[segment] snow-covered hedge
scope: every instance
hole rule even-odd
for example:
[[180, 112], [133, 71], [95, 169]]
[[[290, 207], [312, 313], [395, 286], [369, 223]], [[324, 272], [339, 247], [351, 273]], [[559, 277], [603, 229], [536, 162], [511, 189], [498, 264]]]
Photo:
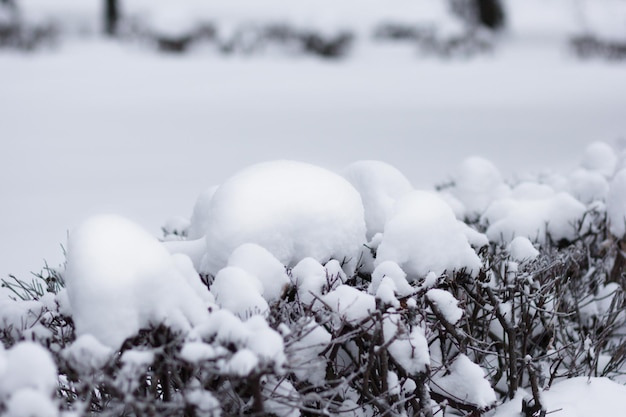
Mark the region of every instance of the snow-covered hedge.
[[317, 415], [350, 416], [409, 415], [540, 416], [562, 406], [564, 416], [577, 415], [577, 399], [562, 400], [569, 389], [588, 397], [583, 408], [612, 416], [623, 410], [626, 354], [624, 350], [624, 234], [626, 193], [622, 158], [611, 146], [597, 142], [584, 151], [579, 168], [571, 173], [525, 176], [523, 181], [506, 182], [492, 163], [475, 157], [461, 163], [451, 182], [435, 191], [415, 190], [400, 172], [382, 162], [362, 160], [337, 173], [299, 162], [275, 161], [248, 168], [199, 196], [192, 218], [168, 221], [162, 242], [126, 219], [108, 215], [91, 218], [70, 233], [65, 267], [47, 270], [30, 283], [11, 276], [0, 290], [0, 414], [10, 416], [143, 415], [176, 416], [265, 415], [284, 416]]

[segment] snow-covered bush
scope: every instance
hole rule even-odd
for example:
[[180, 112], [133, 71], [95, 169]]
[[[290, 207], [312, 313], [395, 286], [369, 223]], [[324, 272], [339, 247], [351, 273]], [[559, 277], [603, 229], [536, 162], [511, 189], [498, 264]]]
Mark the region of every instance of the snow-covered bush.
[[[411, 190], [398, 173], [379, 163], [353, 166], [350, 177], [357, 189], [342, 177], [311, 165], [281, 162], [252, 167], [201, 197], [190, 223], [198, 235], [187, 237], [182, 231], [175, 241], [160, 242], [132, 222], [113, 216], [95, 216], [70, 233], [66, 268], [48, 269], [31, 283], [10, 276], [0, 290], [0, 414], [11, 416], [74, 416], [78, 415], [187, 416], [266, 415], [280, 416], [487, 415], [537, 417], [563, 406], [565, 412], [575, 413], [557, 394], [571, 388], [599, 399], [603, 392], [624, 396], [621, 384], [626, 381], [624, 265], [619, 263], [623, 237], [614, 220], [623, 218], [621, 178], [608, 172], [602, 175], [612, 182], [607, 201], [580, 201], [566, 192], [567, 180], [559, 192], [539, 180], [507, 185], [485, 160], [466, 163], [474, 177], [458, 195]], [[505, 219], [517, 233], [503, 242], [488, 231], [498, 223], [484, 224], [475, 219]], [[577, 224], [557, 223], [567, 238], [556, 244], [541, 235], [558, 236], [550, 226], [554, 219], [569, 218], [566, 207], [576, 207]], [[183, 253], [197, 254], [200, 250], [212, 265], [210, 275]], [[364, 246], [366, 213], [376, 213], [372, 239]], [[582, 169], [599, 172], [593, 152], [585, 157]], [[621, 413], [624, 400], [611, 399], [608, 413]], [[169, 223], [167, 230], [189, 230], [183, 220]], [[449, 203], [472, 215], [462, 223]], [[348, 269], [341, 262], [348, 256], [355, 260]], [[481, 195], [468, 193], [474, 185]], [[500, 190], [493, 194], [486, 182]], [[547, 226], [534, 217], [549, 221]]]

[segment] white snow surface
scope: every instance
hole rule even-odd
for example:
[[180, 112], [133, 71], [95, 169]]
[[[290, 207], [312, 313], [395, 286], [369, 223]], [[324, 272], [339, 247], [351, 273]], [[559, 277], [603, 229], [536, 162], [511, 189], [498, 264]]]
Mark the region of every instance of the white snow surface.
[[389, 310], [389, 313], [383, 317], [383, 335], [389, 353], [398, 364], [410, 375], [416, 375], [420, 373], [425, 372], [430, 363], [430, 356], [428, 346], [428, 342], [425, 336], [424, 331], [421, 327], [415, 326], [410, 332], [406, 329], [399, 327], [399, 321], [393, 310]]
[[581, 167], [590, 171], [597, 172], [609, 178], [614, 174], [618, 163], [618, 158], [615, 149], [607, 143], [598, 141], [590, 144], [584, 149], [583, 155], [581, 161]]
[[114, 349], [118, 348], [125, 339], [137, 333], [140, 329], [163, 323], [176, 329], [187, 330], [207, 317], [207, 297], [197, 293], [192, 283], [199, 278], [187, 259], [187, 267], [181, 267], [182, 262], [169, 254], [159, 241], [137, 225], [119, 216], [101, 215], [90, 218], [72, 232], [68, 240], [67, 265], [65, 276], [68, 294], [72, 309], [77, 335], [92, 334], [102, 343]]
[[430, 289], [426, 294], [426, 296], [438, 309], [448, 323], [454, 325], [459, 322], [463, 315], [463, 310], [457, 306], [459, 302], [450, 292], [440, 289]]
[[436, 373], [432, 376], [432, 383], [431, 387], [434, 391], [443, 393], [462, 402], [472, 404], [480, 408], [485, 408], [494, 404], [497, 398], [495, 392], [485, 378], [485, 374], [481, 367], [474, 363], [465, 354], [459, 354], [446, 371], [442, 370]]
[[485, 212], [481, 218], [481, 222], [489, 225], [486, 235], [493, 242], [511, 242], [516, 236], [523, 236], [542, 244], [546, 242], [547, 233], [555, 243], [562, 239], [572, 240], [576, 237], [579, 224], [584, 218], [587, 207], [566, 192], [554, 193], [548, 186], [536, 185], [514, 195], [512, 197], [494, 201]]
[[610, 228], [610, 232], [618, 238], [622, 239], [626, 233], [626, 169], [622, 169], [615, 175], [610, 184], [610, 187], [607, 199], [607, 215]]
[[482, 214], [487, 207], [494, 199], [504, 197], [510, 192], [509, 187], [505, 184], [502, 176], [500, 172], [492, 162], [484, 158], [474, 156], [464, 160], [455, 171], [452, 176], [453, 187], [448, 191], [465, 206], [465, 215], [471, 218], [476, 218]]
[[300, 302], [306, 305], [311, 305], [322, 295], [322, 291], [327, 282], [327, 272], [323, 265], [313, 258], [307, 257], [302, 260], [293, 268], [291, 273], [294, 285], [296, 285]]
[[356, 262], [365, 238], [365, 223], [361, 198], [352, 185], [338, 174], [310, 164], [292, 161], [273, 161], [252, 166], [240, 172], [222, 184], [215, 193], [210, 205], [207, 235], [207, 253], [203, 261], [202, 271], [214, 274], [223, 267], [233, 250], [244, 243], [254, 243], [268, 249], [282, 264], [292, 266], [305, 257], [312, 257], [323, 263], [334, 257], [339, 259], [348, 258]]
[[57, 387], [57, 369], [54, 361], [50, 353], [40, 345], [32, 342], [19, 342], [11, 348], [5, 351], [0, 344], [0, 398], [8, 398], [21, 390], [26, 389], [33, 390], [51, 398]]
[[351, 323], [356, 324], [368, 318], [376, 309], [376, 303], [374, 297], [348, 285], [340, 285], [334, 290], [323, 296], [322, 300], [330, 309], [338, 314], [344, 320]]
[[210, 187], [204, 191], [197, 197], [190, 220], [190, 225], [188, 231], [188, 239], [199, 239], [205, 237], [207, 230], [209, 221], [208, 217], [209, 215], [210, 205], [214, 195], [219, 186], [215, 185], [215, 186]]
[[[626, 387], [607, 378], [583, 377], [576, 377], [555, 382], [551, 388], [541, 392], [541, 398], [547, 411], [551, 412], [560, 417], [575, 417], [598, 416], [617, 417], [622, 415], [626, 405]], [[530, 392], [519, 390], [514, 399], [498, 407], [493, 417], [518, 417], [521, 413], [521, 404], [524, 397], [531, 396]]]
[[507, 248], [512, 259], [518, 262], [533, 260], [539, 255], [539, 252], [528, 238], [523, 236], [517, 236], [510, 242]]
[[113, 349], [103, 344], [91, 334], [83, 334], [76, 339], [70, 346], [63, 350], [63, 357], [76, 369], [92, 371], [100, 370], [113, 355]]
[[401, 297], [410, 295], [414, 290], [408, 282], [406, 278], [407, 274], [402, 270], [398, 264], [392, 261], [386, 261], [381, 263], [377, 266], [372, 274], [372, 281], [368, 288], [368, 293], [375, 295], [377, 292], [384, 278], [387, 277], [393, 282], [394, 293]]
[[241, 268], [232, 266], [229, 266], [220, 270], [217, 274], [210, 288], [212, 294], [214, 294], [216, 303], [222, 308], [226, 309], [243, 319], [253, 315], [259, 314], [266, 315], [269, 311], [269, 305], [262, 295], [263, 291], [263, 285], [256, 276]]
[[451, 208], [436, 194], [429, 192], [416, 190], [399, 199], [395, 207], [395, 213], [385, 226], [383, 238], [378, 249], [375, 265], [379, 265], [386, 261], [396, 262], [407, 274], [412, 279], [424, 277], [431, 271], [439, 275], [445, 271], [450, 272], [463, 269], [474, 276], [478, 273], [481, 267], [480, 260], [470, 245], [464, 231], [464, 225], [457, 220]]
[[266, 300], [270, 302], [280, 299], [290, 282], [284, 265], [279, 261], [266, 249], [258, 245], [250, 243], [246, 243], [235, 249], [231, 254], [228, 260], [228, 265], [240, 268], [255, 276], [262, 285], [262, 289], [261, 293]]
[[406, 194], [413, 189], [409, 180], [396, 168], [382, 161], [370, 160], [366, 161], [359, 161], [351, 164], [342, 171], [343, 176], [355, 187], [360, 194], [364, 208], [367, 231], [367, 239], [371, 240], [374, 235], [383, 231], [386, 223], [393, 213], [394, 205], [398, 198]]

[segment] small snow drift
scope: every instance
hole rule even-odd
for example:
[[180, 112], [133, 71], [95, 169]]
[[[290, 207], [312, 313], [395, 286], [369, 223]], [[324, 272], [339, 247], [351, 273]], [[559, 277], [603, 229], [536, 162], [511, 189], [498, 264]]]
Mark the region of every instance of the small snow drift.
[[465, 233], [464, 225], [456, 219], [454, 213], [447, 203], [434, 193], [422, 191], [414, 191], [398, 200], [395, 209], [395, 213], [386, 225], [382, 241], [378, 248], [375, 264], [380, 265], [386, 261], [394, 261], [413, 279], [424, 277], [431, 271], [438, 275], [444, 272], [464, 269], [473, 276], [477, 275], [481, 267], [481, 262], [471, 246]]
[[491, 242], [511, 242], [516, 236], [523, 236], [544, 245], [548, 237], [554, 242], [565, 240], [570, 241], [576, 238], [578, 228], [583, 220], [586, 209], [585, 205], [566, 192], [555, 193], [550, 187], [538, 184], [526, 183], [515, 188], [511, 197], [494, 201], [485, 212], [481, 218], [481, 223], [489, 225], [486, 234]]
[[0, 404], [6, 401], [6, 409], [2, 415], [13, 417], [31, 416], [46, 417], [55, 417], [59, 415], [58, 408], [52, 399], [57, 387], [57, 368], [52, 356], [46, 349], [39, 345], [31, 342], [21, 342], [6, 351], [0, 342]]
[[205, 304], [210, 297], [196, 292], [194, 282], [198, 278], [190, 264], [170, 255], [159, 241], [130, 221], [117, 216], [103, 215], [89, 219], [71, 233], [68, 243], [66, 282], [69, 300], [74, 314], [77, 335], [92, 334], [103, 344], [116, 349], [129, 337], [135, 335], [140, 329], [162, 323], [175, 328], [186, 329], [191, 325], [199, 322], [208, 316]]
[[[554, 416], [565, 417], [602, 416], [615, 417], [622, 414], [626, 406], [626, 387], [607, 378], [581, 377], [576, 377], [557, 382], [548, 390], [542, 391], [541, 396], [544, 407], [548, 413], [554, 412]], [[531, 396], [531, 393], [524, 390], [519, 390], [514, 399], [498, 407], [493, 417], [516, 417], [521, 415], [522, 401], [525, 397]]]
[[367, 228], [367, 235], [368, 241], [377, 233], [382, 232], [385, 224], [392, 214], [396, 200], [413, 189], [408, 179], [396, 168], [384, 162], [371, 160], [354, 162], [344, 169], [343, 175], [360, 193], [363, 203]]
[[476, 218], [481, 215], [486, 208], [494, 199], [504, 197], [510, 192], [509, 188], [504, 182], [501, 173], [489, 160], [479, 157], [469, 157], [460, 164], [452, 176], [454, 186], [450, 188], [450, 193], [464, 205], [466, 210], [466, 215], [471, 218]]
[[626, 169], [622, 169], [616, 174], [611, 183], [607, 199], [607, 215], [610, 227], [610, 232], [618, 238], [622, 239], [626, 233]]
[[323, 263], [332, 258], [357, 260], [362, 245], [365, 241], [365, 223], [363, 206], [359, 194], [349, 182], [340, 176], [322, 168], [304, 163], [289, 161], [275, 161], [255, 165], [240, 172], [220, 186], [213, 197], [209, 208], [206, 240], [207, 252], [202, 262], [201, 271], [215, 275], [224, 266], [233, 250], [245, 243], [255, 243], [265, 248], [285, 265], [292, 266], [305, 257], [311, 257]]

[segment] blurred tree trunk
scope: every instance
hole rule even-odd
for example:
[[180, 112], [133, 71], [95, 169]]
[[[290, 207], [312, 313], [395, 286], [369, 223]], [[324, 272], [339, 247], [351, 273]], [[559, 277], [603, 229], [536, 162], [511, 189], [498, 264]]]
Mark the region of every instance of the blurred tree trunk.
[[478, 20], [481, 25], [491, 29], [499, 29], [503, 27], [505, 23], [505, 12], [500, 0], [473, 0], [474, 6]]
[[105, 0], [104, 11], [104, 23], [105, 33], [110, 36], [114, 36], [117, 34], [118, 24], [120, 16], [119, 9], [119, 4], [118, 0]]

